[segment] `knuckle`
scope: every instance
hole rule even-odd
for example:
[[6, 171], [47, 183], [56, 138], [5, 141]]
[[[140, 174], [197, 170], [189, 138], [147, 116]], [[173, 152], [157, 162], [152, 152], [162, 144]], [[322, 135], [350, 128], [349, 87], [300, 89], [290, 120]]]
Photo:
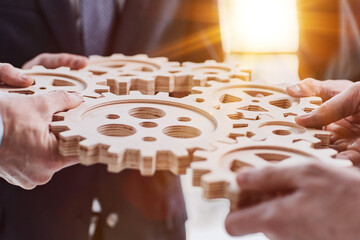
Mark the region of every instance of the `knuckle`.
[[2, 63], [4, 64], [0, 64], [0, 74], [7, 74], [12, 71], [13, 68], [12, 65], [11, 65], [7, 63]]
[[308, 176], [316, 176], [322, 174], [324, 171], [324, 165], [320, 163], [316, 162], [312, 162], [310, 163], [304, 164], [301, 168], [300, 173], [301, 171], [301, 175]]
[[36, 175], [32, 177], [32, 180], [33, 184], [37, 186], [38, 185], [43, 185], [49, 182], [52, 176], [52, 175], [44, 173], [40, 173], [42, 174], [36, 174]]

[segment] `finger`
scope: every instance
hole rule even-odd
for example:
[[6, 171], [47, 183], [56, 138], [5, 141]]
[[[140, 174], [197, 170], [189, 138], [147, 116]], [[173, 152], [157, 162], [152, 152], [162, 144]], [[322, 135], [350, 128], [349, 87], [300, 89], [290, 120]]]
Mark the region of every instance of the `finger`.
[[320, 95], [322, 86], [320, 81], [314, 79], [308, 78], [298, 83], [287, 87], [286, 89], [288, 94], [293, 97], [297, 97], [299, 98], [301, 97], [318, 96]]
[[34, 98], [38, 98], [37, 104], [38, 104], [39, 109], [43, 109], [45, 106], [48, 112], [51, 116], [55, 113], [57, 112], [64, 111], [74, 108], [78, 106], [83, 102], [83, 98], [82, 94], [76, 92], [72, 93], [70, 93], [66, 91], [56, 91], [46, 94], [42, 95], [34, 96]]
[[39, 55], [35, 58], [24, 64], [23, 69], [29, 69], [36, 65], [41, 65], [47, 68], [54, 69], [54, 68], [63, 67], [68, 67], [72, 69], [79, 69], [84, 68], [87, 64], [87, 58], [79, 55], [69, 54], [65, 53], [55, 54], [44, 53]]
[[360, 153], [358, 151], [354, 150], [346, 150], [348, 151], [341, 152], [336, 155], [336, 158], [341, 159], [346, 159], [351, 161], [355, 166], [359, 166], [360, 164]]
[[237, 181], [242, 190], [265, 192], [283, 191], [292, 190], [298, 186], [297, 181], [297, 176], [299, 175], [297, 171], [297, 167], [286, 165], [269, 166], [263, 168], [253, 169], [250, 168], [242, 169], [238, 172]]
[[247, 208], [230, 212], [227, 217], [225, 221], [225, 226], [226, 230], [230, 235], [235, 236], [239, 236], [261, 232], [265, 232], [272, 231], [272, 226], [278, 225], [277, 223], [285, 212], [289, 205], [293, 203], [294, 195], [275, 199]]
[[11, 65], [9, 64], [0, 64], [0, 81], [1, 81], [10, 86], [15, 87], [27, 87], [33, 84], [34, 80], [30, 77], [22, 74]]
[[320, 81], [313, 79], [309, 78], [287, 88], [287, 91], [290, 96], [297, 97], [305, 97], [316, 96], [321, 97], [324, 102], [330, 99], [344, 90], [349, 86], [353, 84], [350, 80], [339, 80], [333, 81], [335, 80]]
[[308, 114], [296, 117], [296, 122], [300, 125], [308, 127], [314, 127], [318, 128], [324, 126], [342, 119], [359, 112], [360, 100], [360, 87], [359, 83], [355, 83], [352, 87], [347, 89], [334, 97], [320, 106], [320, 107]]

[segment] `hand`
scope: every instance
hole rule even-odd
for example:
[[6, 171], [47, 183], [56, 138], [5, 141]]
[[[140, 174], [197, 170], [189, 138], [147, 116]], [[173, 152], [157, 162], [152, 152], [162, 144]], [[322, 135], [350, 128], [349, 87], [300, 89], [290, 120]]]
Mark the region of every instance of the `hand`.
[[287, 192], [291, 190], [290, 194], [267, 201], [251, 207], [230, 212], [226, 220], [226, 228], [229, 234], [239, 236], [259, 232], [265, 233], [270, 239], [283, 240], [302, 240], [306, 239], [327, 240], [349, 240], [360, 239], [360, 229], [358, 225], [360, 217], [357, 212], [360, 206], [360, 173], [353, 168], [343, 169], [318, 163], [309, 163], [300, 165], [281, 165], [266, 167], [262, 169], [244, 169], [238, 173], [237, 181], [241, 189], [266, 193], [271, 192]]
[[4, 128], [4, 134], [2, 144], [0, 148], [0, 176], [12, 184], [20, 186], [26, 189], [31, 189], [50, 180], [53, 174], [63, 168], [77, 163], [79, 159], [73, 158], [65, 158], [60, 155], [58, 151], [58, 143], [55, 136], [49, 130], [49, 125], [55, 112], [68, 110], [77, 106], [82, 103], [82, 96], [78, 93], [69, 93], [65, 91], [58, 91], [42, 95], [31, 96], [15, 95], [6, 96], [0, 98], [0, 113], [3, 120]]
[[4, 63], [0, 63], [0, 82], [2, 82], [10, 86], [15, 87], [27, 87], [33, 84], [34, 80], [30, 77], [29, 76], [23, 75], [11, 65], [9, 64]]
[[44, 53], [37, 56], [33, 59], [24, 64], [22, 68], [25, 69], [29, 69], [36, 65], [41, 65], [47, 68], [53, 69], [56, 68], [64, 66], [64, 67], [68, 67], [72, 69], [79, 69], [84, 68], [87, 64], [87, 58], [82, 56], [71, 54], [64, 53], [56, 54]]
[[300, 125], [308, 127], [319, 127], [326, 126], [325, 129], [332, 132], [331, 141], [331, 147], [339, 151], [338, 158], [343, 158], [351, 160], [356, 165], [360, 163], [360, 83], [355, 83], [345, 80], [333, 81], [331, 80], [322, 82], [311, 79], [307, 79], [293, 86], [287, 88], [288, 94], [295, 97], [320, 96], [326, 102], [309, 114], [297, 117], [296, 122]]

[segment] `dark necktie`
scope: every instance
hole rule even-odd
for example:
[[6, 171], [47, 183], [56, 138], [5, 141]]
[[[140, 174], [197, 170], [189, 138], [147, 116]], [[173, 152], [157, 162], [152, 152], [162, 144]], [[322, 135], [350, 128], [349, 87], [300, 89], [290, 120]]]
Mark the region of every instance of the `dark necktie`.
[[82, 21], [83, 41], [85, 53], [87, 56], [96, 54], [99, 55], [104, 55], [108, 41], [112, 25], [113, 19], [115, 15], [115, 8], [114, 0], [81, 0], [81, 7], [80, 5]]

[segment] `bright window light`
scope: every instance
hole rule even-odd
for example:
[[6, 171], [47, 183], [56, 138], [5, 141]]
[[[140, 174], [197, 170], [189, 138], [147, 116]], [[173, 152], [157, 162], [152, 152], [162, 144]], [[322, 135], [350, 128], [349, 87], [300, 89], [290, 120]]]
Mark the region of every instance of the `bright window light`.
[[225, 44], [225, 49], [229, 52], [269, 53], [270, 52], [274, 53], [295, 52], [298, 47], [298, 26], [296, 8], [296, 0], [220, 0], [220, 5], [222, 28], [223, 37]]

